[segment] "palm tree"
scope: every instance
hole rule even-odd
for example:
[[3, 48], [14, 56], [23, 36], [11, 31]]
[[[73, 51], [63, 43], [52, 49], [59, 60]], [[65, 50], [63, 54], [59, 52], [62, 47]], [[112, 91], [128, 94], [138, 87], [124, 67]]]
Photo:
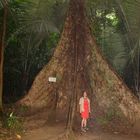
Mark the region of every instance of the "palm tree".
[[[140, 75], [139, 60], [139, 54], [140, 56], [139, 47], [139, 33], [140, 35], [139, 28], [140, 18], [137, 13], [140, 9], [140, 3], [139, 1], [135, 1], [125, 0], [127, 1], [116, 0], [116, 2], [118, 5], [118, 11], [122, 21], [126, 30], [125, 36], [127, 44], [127, 59], [128, 63], [127, 63], [129, 67], [126, 67], [127, 70], [129, 68], [133, 73], [131, 78], [132, 82], [131, 84], [132, 84], [134, 88], [134, 92], [136, 92], [136, 95], [139, 96], [139, 91], [140, 89], [139, 84], [140, 80], [139, 75]], [[128, 74], [129, 76], [131, 72], [129, 72]], [[132, 65], [132, 69], [131, 67]]]
[[[140, 19], [137, 13], [140, 9], [139, 7], [140, 3], [138, 1], [134, 1], [126, 0], [127, 1], [117, 0], [112, 1], [108, 0], [102, 1], [97, 0], [99, 1], [88, 1], [88, 10], [89, 16], [91, 20], [91, 24], [93, 28], [93, 33], [95, 34], [98, 44], [100, 44], [101, 50], [102, 50], [104, 54], [112, 65], [123, 78], [129, 87], [135, 87], [133, 88], [132, 88], [135, 93], [136, 91], [136, 95], [139, 95], [139, 44], [139, 25]], [[112, 21], [117, 25], [113, 26], [108, 21], [109, 14], [115, 14], [114, 19], [111, 15]], [[93, 7], [95, 6], [96, 8]]]
[[[48, 62], [48, 56], [52, 55], [53, 52], [52, 50], [50, 54], [48, 49], [53, 50], [54, 46], [47, 47], [49, 46], [49, 44], [50, 40], [48, 40], [52, 34], [57, 37], [60, 33], [62, 29], [62, 25], [65, 17], [65, 11], [67, 8], [67, 1], [39, 1], [41, 0], [31, 1], [26, 0], [22, 2], [16, 1], [11, 1], [10, 6], [11, 4], [10, 10], [11, 10], [10, 14], [12, 14], [8, 17], [10, 17], [9, 22], [13, 21], [14, 22], [14, 26], [12, 26], [12, 32], [8, 33], [7, 46], [5, 53], [6, 57], [5, 68], [5, 82], [9, 81], [13, 81], [8, 83], [11, 85], [8, 94], [12, 92], [14, 90], [12, 85], [19, 79], [20, 82], [17, 82], [16, 87], [20, 87], [18, 93], [16, 93], [20, 96], [21, 96], [26, 93], [28, 89], [34, 78], [34, 75], [41, 69], [43, 64]], [[18, 65], [16, 62], [9, 70], [10, 63], [11, 65], [10, 60], [8, 55], [9, 51], [11, 52], [15, 52], [14, 48], [10, 51], [10, 49], [14, 47], [11, 46], [12, 42], [16, 42], [17, 46], [15, 49], [18, 50], [16, 55], [18, 58], [16, 59], [18, 63]], [[10, 76], [9, 76], [12, 72], [13, 70], [13, 74], [16, 75], [14, 79], [10, 79]], [[55, 23], [56, 19], [61, 22], [56, 22]], [[11, 26], [10, 27], [7, 28], [11, 31]], [[62, 13], [64, 14], [59, 14], [59, 17], [57, 13]], [[7, 93], [7, 88], [4, 88], [6, 91]], [[7, 25], [11, 25], [12, 24], [10, 23]], [[38, 54], [41, 53], [42, 51], [42, 54]], [[4, 84], [7, 85], [7, 83]]]

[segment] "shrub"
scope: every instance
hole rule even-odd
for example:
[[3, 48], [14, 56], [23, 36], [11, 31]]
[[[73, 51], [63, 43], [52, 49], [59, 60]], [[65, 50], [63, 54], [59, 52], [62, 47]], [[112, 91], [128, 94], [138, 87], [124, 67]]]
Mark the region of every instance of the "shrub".
[[10, 131], [15, 132], [22, 132], [23, 128], [23, 122], [21, 118], [20, 118], [15, 115], [14, 114], [13, 112], [8, 115], [7, 116], [5, 119], [5, 125]]

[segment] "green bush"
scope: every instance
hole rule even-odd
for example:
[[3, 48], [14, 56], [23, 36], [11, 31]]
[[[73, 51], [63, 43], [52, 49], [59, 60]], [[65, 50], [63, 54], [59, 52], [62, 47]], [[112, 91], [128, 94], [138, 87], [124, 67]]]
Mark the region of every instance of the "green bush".
[[15, 132], [22, 132], [23, 128], [23, 123], [22, 119], [18, 117], [15, 115], [14, 114], [13, 112], [8, 115], [7, 116], [5, 120], [5, 125], [10, 131]]

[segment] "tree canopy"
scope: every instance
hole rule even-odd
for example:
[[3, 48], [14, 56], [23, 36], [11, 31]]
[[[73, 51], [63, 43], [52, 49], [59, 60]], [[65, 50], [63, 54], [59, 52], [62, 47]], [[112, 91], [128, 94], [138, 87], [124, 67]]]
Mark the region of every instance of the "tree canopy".
[[[66, 11], [68, 6], [69, 0], [42, 0], [44, 1], [36, 0], [37, 1], [30, 0], [26, 0], [22, 1], [18, 0], [8, 0], [8, 5], [9, 9], [7, 25], [6, 42], [4, 65], [4, 94], [13, 96], [16, 95], [22, 96], [29, 89], [34, 77], [39, 71], [50, 59], [54, 49], [59, 39], [62, 29], [66, 15]], [[118, 72], [122, 77], [129, 87], [133, 89], [138, 96], [139, 92], [139, 29], [139, 23], [140, 19], [138, 15], [139, 7], [140, 4], [139, 1], [133, 1], [127, 0], [123, 1], [119, 0], [104, 0], [106, 1], [99, 0], [91, 1], [93, 0], [88, 0], [86, 5], [88, 17], [90, 22], [91, 28], [102, 51], [112, 65]], [[1, 13], [0, 21], [2, 21], [3, 5], [1, 0], [0, 7], [0, 15]], [[23, 87], [19, 86], [22, 82]]]

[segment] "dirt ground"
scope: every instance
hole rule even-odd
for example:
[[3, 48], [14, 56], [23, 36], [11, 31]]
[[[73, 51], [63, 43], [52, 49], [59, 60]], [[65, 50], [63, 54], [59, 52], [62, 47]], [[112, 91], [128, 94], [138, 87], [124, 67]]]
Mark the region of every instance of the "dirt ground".
[[[25, 125], [26, 129], [25, 127], [26, 132], [25, 133], [22, 137], [22, 140], [54, 140], [63, 134], [64, 134], [65, 130], [65, 126], [64, 124], [60, 122], [56, 122], [56, 124], [50, 125], [47, 124], [44, 120], [40, 118], [40, 119], [35, 121], [33, 118], [27, 119]], [[79, 129], [76, 130], [76, 140], [140, 140], [140, 136], [132, 134], [122, 134], [118, 132], [103, 132], [105, 131], [98, 129], [100, 128], [90, 128], [88, 132], [84, 133], [81, 134], [81, 133]]]
[[[53, 140], [60, 135], [64, 133], [64, 127], [63, 127], [59, 125], [59, 126], [52, 127], [50, 126], [45, 126], [41, 128], [31, 130], [26, 133], [22, 138], [24, 140]], [[92, 131], [88, 130], [90, 131], [83, 134], [80, 134], [80, 132], [75, 135], [77, 135], [76, 138], [78, 140], [140, 140], [140, 137], [138, 136], [122, 134], [102, 132]]]

